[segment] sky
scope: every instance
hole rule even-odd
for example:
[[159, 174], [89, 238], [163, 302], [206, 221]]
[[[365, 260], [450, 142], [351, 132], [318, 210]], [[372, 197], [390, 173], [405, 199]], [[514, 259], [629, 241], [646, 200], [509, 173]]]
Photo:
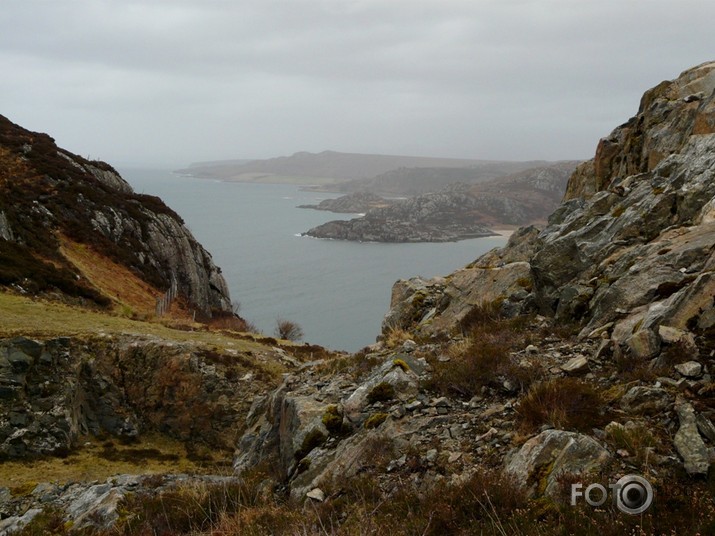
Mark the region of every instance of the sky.
[[598, 140], [636, 113], [643, 91], [695, 65], [715, 58], [712, 24], [715, 17], [713, 0], [242, 0], [0, 0], [0, 64], [5, 74], [0, 82], [0, 114], [30, 130], [50, 133], [60, 146], [86, 157], [104, 160], [116, 166], [180, 167], [196, 161], [269, 157], [327, 150], [350, 152], [512, 160], [592, 158]]

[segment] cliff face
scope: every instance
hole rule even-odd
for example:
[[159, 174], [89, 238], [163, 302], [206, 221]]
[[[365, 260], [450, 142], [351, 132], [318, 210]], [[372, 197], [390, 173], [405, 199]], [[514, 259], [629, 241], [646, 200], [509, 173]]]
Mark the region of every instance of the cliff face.
[[644, 94], [638, 114], [599, 142], [595, 158], [579, 166], [570, 179], [564, 200], [541, 232], [531, 228], [515, 234], [506, 248], [487, 254], [468, 267], [440, 280], [424, 281], [416, 279], [397, 282], [384, 328], [401, 327], [428, 333], [454, 329], [476, 304], [499, 299], [504, 312], [536, 311], [556, 317], [559, 321], [580, 323], [584, 335], [607, 323], [616, 342], [632, 348], [638, 340], [648, 340], [657, 347], [659, 326], [704, 331], [715, 326], [713, 269], [715, 265], [715, 76], [715, 63], [707, 63], [686, 71], [677, 80], [661, 83]]
[[128, 269], [135, 276], [152, 287], [155, 297], [167, 290], [176, 282], [178, 293], [192, 307], [208, 317], [215, 311], [230, 311], [230, 300], [227, 285], [209, 254], [194, 238], [184, 225], [182, 219], [158, 198], [134, 193], [130, 185], [110, 166], [101, 162], [92, 162], [57, 147], [50, 136], [27, 131], [0, 115], [0, 251], [0, 284], [16, 286], [24, 291], [33, 293], [59, 290], [68, 296], [77, 297], [104, 305], [118, 297], [103, 292], [101, 281], [91, 281], [61, 251], [69, 244], [86, 246], [96, 255]]

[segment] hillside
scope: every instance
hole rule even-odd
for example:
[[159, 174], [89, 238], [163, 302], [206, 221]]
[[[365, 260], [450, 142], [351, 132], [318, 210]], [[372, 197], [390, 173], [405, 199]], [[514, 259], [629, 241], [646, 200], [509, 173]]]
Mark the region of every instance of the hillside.
[[441, 191], [455, 184], [473, 184], [505, 177], [534, 168], [558, 165], [546, 162], [536, 161], [513, 162], [503, 161], [484, 161], [463, 166], [440, 167], [432, 166], [423, 166], [403, 167], [392, 169], [371, 178], [357, 179], [333, 185], [313, 188], [319, 190], [347, 193], [364, 191], [390, 197], [413, 196]]
[[[542, 231], [530, 226], [516, 232], [505, 248], [493, 251], [447, 277], [402, 280], [395, 284], [380, 343], [364, 350], [349, 363], [326, 371], [317, 369], [294, 375], [266, 404], [263, 415], [242, 439], [234, 466], [243, 473], [266, 461], [280, 468], [279, 481], [288, 482], [291, 498], [310, 500], [318, 511], [310, 518], [318, 527], [333, 522], [346, 535], [366, 530], [381, 534], [615, 534], [709, 533], [715, 524], [711, 474], [715, 456], [714, 352], [715, 180], [715, 62], [696, 67], [646, 92], [637, 115], [598, 143], [595, 159], [580, 165], [569, 180], [566, 197]], [[584, 490], [590, 483], [612, 484], [614, 497], [599, 508], [591, 508], [578, 496], [574, 505], [572, 483]], [[634, 495], [620, 494], [627, 486]]]
[[27, 131], [0, 115], [0, 286], [13, 288], [22, 293], [49, 295], [57, 293], [67, 300], [76, 299], [103, 307], [125, 307], [139, 314], [153, 314], [156, 299], [174, 286], [178, 292], [177, 307], [180, 303], [186, 314], [194, 310], [200, 319], [231, 312], [231, 304], [227, 285], [208, 252], [194, 239], [179, 216], [158, 198], [134, 193], [130, 185], [107, 163], [89, 161], [58, 147], [49, 135]]
[[[229, 471], [236, 437], [243, 429], [255, 398], [279, 385], [283, 374], [300, 366], [304, 360], [326, 358], [325, 349], [244, 333], [247, 324], [233, 313], [225, 281], [206, 250], [194, 239], [179, 216], [156, 197], [137, 195], [109, 164], [89, 161], [57, 147], [49, 135], [30, 132], [0, 116], [0, 535], [14, 533], [30, 522], [45, 523], [57, 512], [70, 517], [51, 529], [44, 525], [37, 534], [101, 529], [105, 515], [117, 520], [117, 501], [132, 492], [161, 490], [170, 485], [207, 485], [234, 480], [223, 475]], [[156, 315], [156, 300], [173, 287], [176, 296], [165, 314]], [[97, 481], [121, 482], [122, 494]]]

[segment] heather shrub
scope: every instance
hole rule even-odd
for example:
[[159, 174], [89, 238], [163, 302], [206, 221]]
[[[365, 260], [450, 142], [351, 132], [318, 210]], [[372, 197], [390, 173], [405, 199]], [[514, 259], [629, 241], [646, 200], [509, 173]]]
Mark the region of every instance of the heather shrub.
[[520, 400], [517, 410], [517, 423], [524, 432], [532, 432], [537, 430], [543, 425], [550, 425], [555, 428], [569, 430], [588, 431], [604, 423], [606, 417], [602, 413], [604, 402], [600, 393], [592, 386], [573, 378], [555, 378], [534, 384]]

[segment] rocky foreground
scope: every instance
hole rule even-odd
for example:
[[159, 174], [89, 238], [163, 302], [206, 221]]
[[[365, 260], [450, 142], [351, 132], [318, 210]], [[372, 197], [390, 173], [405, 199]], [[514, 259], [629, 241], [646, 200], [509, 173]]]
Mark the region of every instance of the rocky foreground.
[[[264, 413], [240, 443], [236, 466], [240, 471], [268, 457], [288, 480], [291, 497], [333, 501], [361, 472], [372, 471], [387, 501], [403, 481], [410, 481], [418, 494], [438, 482], [464, 483], [489, 466], [512, 478], [531, 500], [564, 502], [571, 482], [615, 481], [630, 473], [646, 476], [656, 489], [656, 504], [641, 526], [646, 532], [661, 530], [689, 507], [673, 496], [690, 494], [694, 527], [713, 527], [715, 505], [705, 482], [715, 461], [715, 384], [711, 375], [715, 358], [715, 62], [695, 67], [645, 93], [638, 114], [600, 142], [594, 159], [579, 166], [569, 181], [566, 197], [543, 230], [528, 227], [514, 234], [505, 249], [493, 251], [446, 278], [400, 280], [393, 289], [392, 306], [383, 324], [384, 343], [365, 354], [370, 366], [359, 379], [310, 371], [288, 378], [281, 389], [263, 401]], [[390, 351], [388, 341], [401, 333], [412, 339]]]

